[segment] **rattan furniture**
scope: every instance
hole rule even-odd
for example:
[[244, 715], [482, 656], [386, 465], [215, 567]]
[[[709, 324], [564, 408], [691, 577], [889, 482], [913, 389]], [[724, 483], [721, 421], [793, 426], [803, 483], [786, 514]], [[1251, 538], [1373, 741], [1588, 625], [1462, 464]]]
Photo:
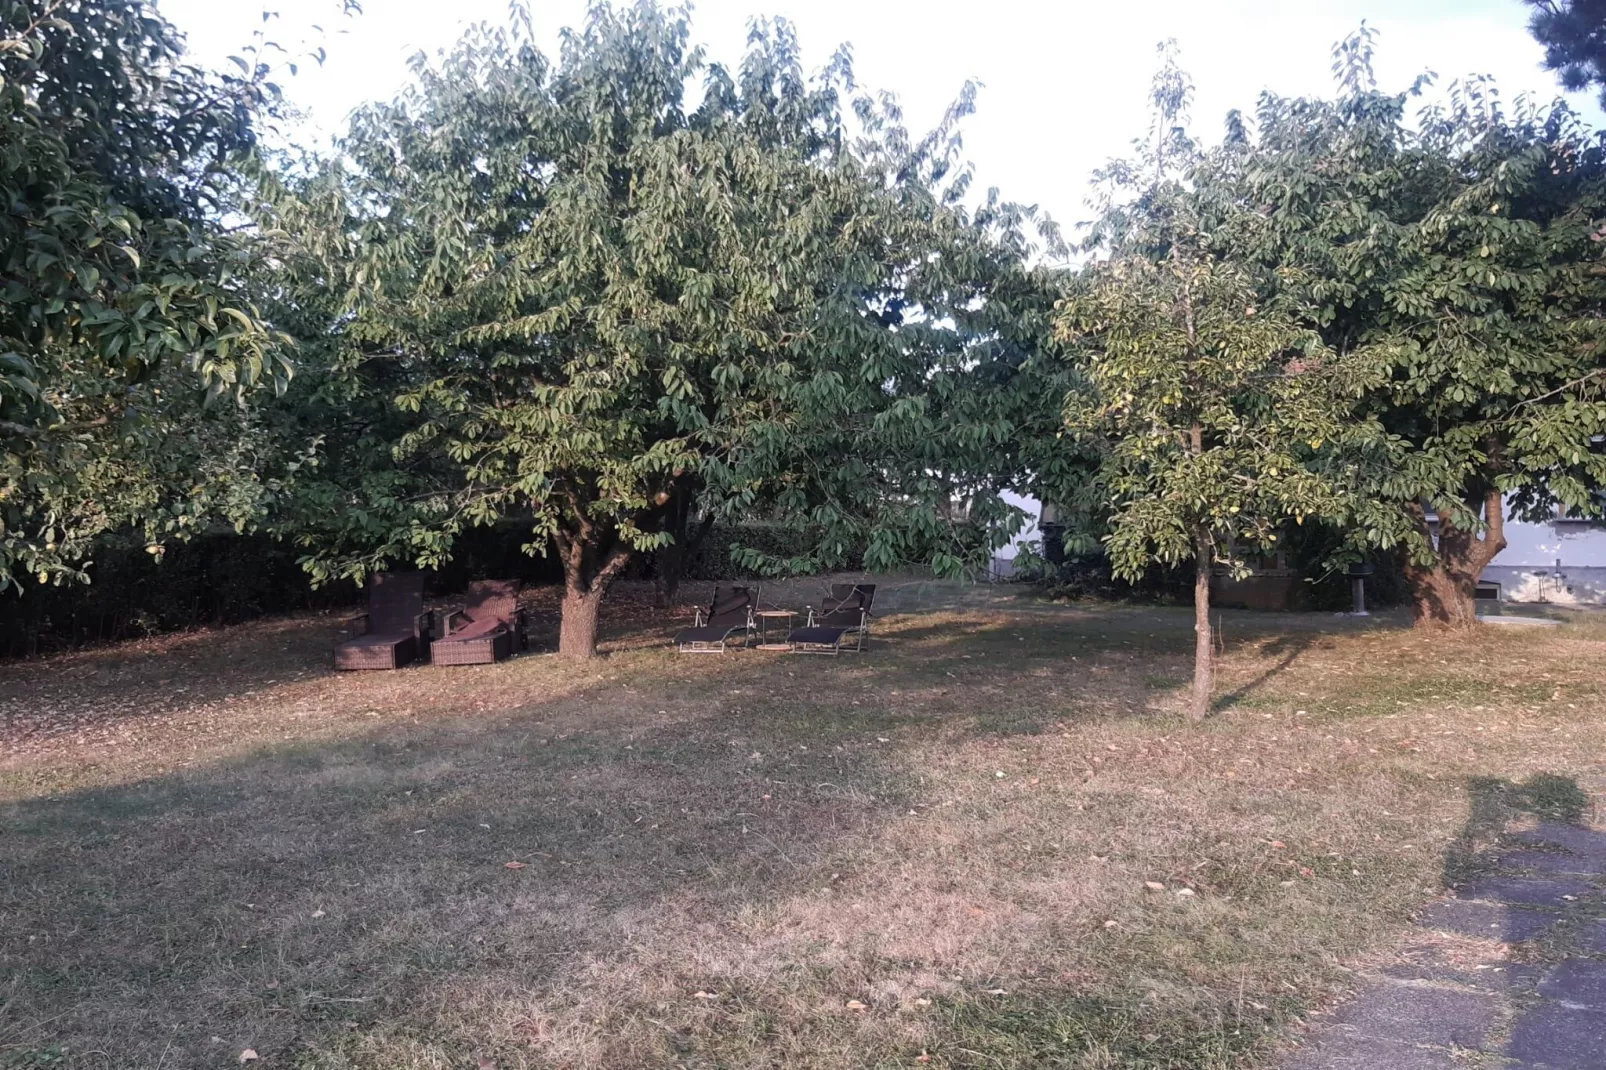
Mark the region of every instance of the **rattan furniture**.
[[491, 664], [528, 648], [525, 613], [518, 605], [519, 581], [477, 581], [468, 587], [463, 607], [449, 611], [445, 617], [446, 633], [432, 644], [431, 661], [437, 665]]
[[428, 655], [433, 623], [433, 615], [423, 607], [424, 575], [418, 572], [376, 573], [370, 577], [367, 589], [368, 610], [345, 621], [351, 637], [338, 643], [334, 650], [335, 667], [341, 670], [383, 670], [396, 669]]

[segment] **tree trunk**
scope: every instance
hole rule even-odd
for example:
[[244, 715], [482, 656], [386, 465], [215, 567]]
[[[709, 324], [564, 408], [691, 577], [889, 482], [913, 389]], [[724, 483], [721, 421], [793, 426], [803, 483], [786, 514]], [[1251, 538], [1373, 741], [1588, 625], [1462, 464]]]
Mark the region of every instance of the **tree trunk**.
[[1477, 576], [1468, 577], [1463, 571], [1439, 565], [1431, 567], [1408, 565], [1405, 570], [1405, 577], [1413, 599], [1413, 618], [1416, 626], [1427, 628], [1445, 627], [1458, 628], [1468, 627], [1476, 623], [1475, 593]]
[[[1430, 566], [1407, 562], [1404, 572], [1413, 600], [1414, 622], [1419, 627], [1467, 628], [1476, 624], [1476, 587], [1484, 569], [1507, 544], [1503, 531], [1503, 496], [1497, 489], [1482, 494], [1465, 496], [1469, 512], [1483, 517], [1483, 534], [1456, 526], [1449, 517], [1442, 517], [1433, 562]], [[1431, 530], [1420, 507], [1413, 507], [1413, 514], [1423, 537], [1431, 539]]]
[[588, 659], [597, 656], [597, 638], [599, 614], [604, 590], [598, 589], [586, 592], [571, 588], [566, 591], [561, 607], [561, 621], [558, 653], [561, 657], [576, 659]]
[[630, 561], [633, 552], [615, 538], [611, 547], [605, 551], [593, 543], [560, 527], [556, 536], [565, 571], [565, 594], [561, 607], [559, 655], [566, 658], [589, 659], [597, 656], [597, 634], [601, 604], [612, 583]]
[[654, 566], [654, 607], [660, 609], [667, 608], [675, 604], [686, 557], [686, 548], [677, 542], [657, 550]]
[[1194, 674], [1188, 717], [1195, 722], [1203, 721], [1209, 712], [1214, 681], [1213, 638], [1210, 620], [1210, 581], [1213, 563], [1213, 546], [1208, 533], [1202, 531], [1196, 534], [1195, 625], [1196, 636]]
[[692, 518], [693, 501], [690, 493], [682, 493], [674, 505], [666, 521], [666, 529], [672, 534], [674, 541], [656, 551], [654, 564], [655, 608], [667, 608], [674, 604], [687, 561], [702, 544], [713, 527], [714, 519], [710, 516], [700, 523]]

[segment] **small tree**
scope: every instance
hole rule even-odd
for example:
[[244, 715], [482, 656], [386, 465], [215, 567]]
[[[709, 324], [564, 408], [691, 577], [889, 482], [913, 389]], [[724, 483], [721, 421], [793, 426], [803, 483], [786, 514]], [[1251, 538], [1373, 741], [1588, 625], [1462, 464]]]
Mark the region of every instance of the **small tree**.
[[1342, 512], [1343, 497], [1331, 475], [1317, 467], [1325, 446], [1344, 435], [1330, 357], [1316, 339], [1276, 314], [1259, 314], [1255, 289], [1240, 268], [1179, 248], [1158, 263], [1142, 255], [1121, 255], [1093, 269], [1086, 290], [1063, 303], [1061, 329], [1068, 344], [1083, 348], [1085, 384], [1066, 404], [1067, 427], [1106, 443], [1100, 477], [1111, 511], [1106, 547], [1116, 574], [1136, 581], [1152, 565], [1194, 562], [1195, 666], [1189, 713], [1195, 720], [1206, 716], [1213, 687], [1213, 642], [1210, 615], [1211, 576], [1217, 566], [1242, 574], [1248, 553], [1274, 549], [1283, 524]]
[[1064, 407], [1067, 428], [1095, 444], [1102, 457], [1098, 480], [1109, 510], [1106, 548], [1117, 575], [1136, 580], [1152, 565], [1194, 562], [1195, 666], [1189, 713], [1196, 720], [1207, 715], [1213, 686], [1214, 658], [1210, 608], [1211, 577], [1217, 566], [1242, 574], [1247, 553], [1273, 548], [1285, 523], [1345, 513], [1347, 473], [1337, 448], [1365, 435], [1366, 428], [1345, 423], [1343, 393], [1353, 372], [1312, 333], [1298, 328], [1278, 309], [1264, 307], [1258, 281], [1244, 265], [1219, 255], [1202, 220], [1221, 211], [1181, 177], [1197, 158], [1181, 123], [1191, 88], [1167, 49], [1153, 89], [1154, 131], [1137, 160], [1108, 168], [1115, 192], [1140, 191], [1127, 201], [1114, 201], [1095, 235], [1111, 255], [1093, 264], [1060, 308], [1059, 331], [1083, 377]]

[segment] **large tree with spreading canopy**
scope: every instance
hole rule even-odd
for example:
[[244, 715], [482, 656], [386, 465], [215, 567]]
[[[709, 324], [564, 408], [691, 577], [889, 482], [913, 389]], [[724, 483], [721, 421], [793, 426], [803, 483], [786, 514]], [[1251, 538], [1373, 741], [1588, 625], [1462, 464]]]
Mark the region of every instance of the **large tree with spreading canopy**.
[[[782, 516], [811, 530], [809, 560], [771, 561], [752, 548], [742, 558], [751, 569], [833, 567], [862, 545], [871, 568], [920, 556], [952, 571], [964, 564], [946, 532], [955, 521], [934, 502], [955, 484], [928, 462], [934, 435], [978, 440], [974, 420], [942, 422], [952, 376], [974, 372], [977, 352], [1000, 341], [984, 320], [989, 287], [1029, 276], [1012, 235], [1027, 215], [991, 199], [974, 215], [958, 208], [965, 184], [952, 125], [970, 105], [966, 95], [932, 137], [909, 140], [889, 99], [855, 98], [845, 51], [812, 80], [806, 76], [787, 24], [755, 22], [746, 55], [735, 69], [712, 64], [692, 45], [686, 11], [642, 3], [621, 9], [595, 5], [552, 62], [531, 44], [526, 23], [473, 29], [437, 67], [420, 61], [415, 85], [394, 101], [359, 113], [343, 146], [345, 157], [270, 199], [273, 228], [295, 234], [319, 291], [342, 295], [332, 315], [306, 339], [336, 368], [385, 390], [408, 422], [383, 467], [404, 476], [362, 513], [391, 521], [357, 553], [313, 553], [314, 570], [357, 572], [391, 559], [440, 562], [463, 527], [513, 519], [526, 524], [532, 552], [555, 551], [566, 576], [560, 651], [581, 657], [595, 653], [597, 610], [608, 588], [637, 554], [667, 545], [692, 499], [718, 514]], [[982, 486], [970, 516], [988, 513], [994, 488]]]
[[1599, 486], [1606, 485], [1606, 386], [1601, 377], [1606, 278], [1601, 227], [1606, 218], [1606, 159], [1599, 139], [1564, 104], [1504, 103], [1488, 79], [1467, 79], [1410, 115], [1428, 80], [1404, 92], [1380, 92], [1371, 73], [1372, 32], [1364, 28], [1334, 50], [1341, 92], [1335, 99], [1264, 97], [1251, 121], [1233, 117], [1234, 136], [1197, 176], [1239, 219], [1233, 252], [1272, 272], [1276, 303], [1336, 351], [1372, 366], [1379, 379], [1352, 411], [1388, 432], [1389, 461], [1377, 467], [1367, 498], [1384, 507], [1353, 528], [1353, 546], [1401, 547], [1419, 622], [1460, 626], [1473, 622], [1478, 576], [1505, 544], [1503, 525], [1508, 514], [1539, 522], [1558, 515], [1600, 516]]

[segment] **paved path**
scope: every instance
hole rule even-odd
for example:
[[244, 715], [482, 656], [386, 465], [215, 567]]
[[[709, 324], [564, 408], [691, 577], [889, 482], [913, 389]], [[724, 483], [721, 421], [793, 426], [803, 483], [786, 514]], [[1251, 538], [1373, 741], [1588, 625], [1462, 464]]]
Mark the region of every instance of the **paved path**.
[[[1435, 903], [1418, 918], [1419, 935], [1404, 952], [1401, 963], [1370, 974], [1358, 995], [1311, 1029], [1302, 1048], [1282, 1064], [1289, 1070], [1606, 1070], [1606, 833], [1568, 824], [1541, 823], [1536, 829], [1504, 837], [1503, 846], [1488, 852], [1489, 872], [1457, 889], [1456, 897]], [[1506, 945], [1497, 950], [1484, 939]]]

